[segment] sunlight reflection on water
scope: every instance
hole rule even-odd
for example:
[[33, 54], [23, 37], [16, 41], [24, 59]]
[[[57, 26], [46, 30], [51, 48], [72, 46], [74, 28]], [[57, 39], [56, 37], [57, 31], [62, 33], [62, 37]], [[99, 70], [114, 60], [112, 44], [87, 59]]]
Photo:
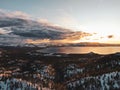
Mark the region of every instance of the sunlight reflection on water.
[[72, 53], [79, 54], [84, 53], [88, 53], [92, 52], [100, 54], [109, 54], [113, 53], [120, 52], [120, 47], [51, 47], [49, 48], [48, 48], [40, 50], [40, 52], [47, 53], [68, 53], [66, 54]]

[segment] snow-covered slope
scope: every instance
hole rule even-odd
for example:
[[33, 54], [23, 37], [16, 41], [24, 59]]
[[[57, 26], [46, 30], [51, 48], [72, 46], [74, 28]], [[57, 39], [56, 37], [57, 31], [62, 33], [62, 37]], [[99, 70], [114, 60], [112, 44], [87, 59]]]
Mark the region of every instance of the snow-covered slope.
[[99, 75], [95, 77], [87, 77], [77, 80], [73, 82], [71, 82], [68, 84], [68, 88], [70, 89], [77, 90], [75, 89], [79, 90], [77, 89], [86, 90], [119, 90], [120, 86], [120, 84], [119, 77], [120, 79], [119, 75], [120, 77], [120, 72], [110, 72], [112, 73], [108, 73], [101, 75]]

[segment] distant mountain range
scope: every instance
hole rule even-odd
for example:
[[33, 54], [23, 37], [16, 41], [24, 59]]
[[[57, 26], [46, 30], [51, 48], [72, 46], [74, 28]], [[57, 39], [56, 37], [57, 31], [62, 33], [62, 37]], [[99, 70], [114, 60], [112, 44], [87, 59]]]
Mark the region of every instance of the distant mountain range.
[[10, 46], [19, 45], [25, 44], [27, 39], [35, 40], [44, 39], [57, 40], [64, 39], [68, 38], [72, 40], [81, 38], [82, 37], [89, 35], [88, 33], [80, 32], [81, 31], [77, 32], [73, 32], [72, 30], [63, 28], [61, 27], [52, 25], [52, 24], [40, 22], [34, 20], [21, 18], [22, 17], [15, 17], [11, 15], [7, 15], [9, 14], [3, 11], [0, 11], [0, 42], [1, 40], [0, 45], [12, 45]]

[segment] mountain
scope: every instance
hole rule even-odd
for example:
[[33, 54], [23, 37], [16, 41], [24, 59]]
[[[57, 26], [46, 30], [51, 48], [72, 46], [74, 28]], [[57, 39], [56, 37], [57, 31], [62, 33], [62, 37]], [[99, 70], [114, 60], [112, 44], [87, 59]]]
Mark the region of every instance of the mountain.
[[120, 90], [120, 52], [116, 53], [107, 55], [103, 55], [92, 53], [93, 52], [86, 54], [66, 54], [46, 53], [41, 53], [36, 51], [36, 50], [40, 49], [35, 47], [31, 48], [27, 47], [10, 47], [6, 48], [0, 48], [0, 90]]
[[73, 40], [74, 39], [78, 39], [87, 35], [87, 33], [81, 32], [73, 32], [72, 30], [63, 28], [58, 26], [53, 25], [49, 23], [39, 22], [35, 20], [23, 18], [21, 17], [17, 17], [11, 14], [12, 13], [8, 13], [1, 11], [0, 12], [0, 39], [1, 43], [0, 43], [1, 45], [5, 45], [5, 44], [7, 45], [11, 44], [15, 45], [27, 43], [26, 42], [27, 39], [36, 40], [42, 39], [59, 40], [69, 38]]

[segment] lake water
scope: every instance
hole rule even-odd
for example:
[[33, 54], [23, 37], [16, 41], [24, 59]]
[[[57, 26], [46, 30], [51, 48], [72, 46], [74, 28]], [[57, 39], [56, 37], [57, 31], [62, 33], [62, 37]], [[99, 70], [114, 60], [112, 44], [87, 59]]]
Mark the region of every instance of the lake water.
[[109, 54], [113, 53], [120, 52], [120, 47], [49, 47], [51, 48], [47, 48], [40, 50], [40, 52], [47, 53], [60, 53], [73, 54], [80, 54], [92, 52], [100, 54]]

